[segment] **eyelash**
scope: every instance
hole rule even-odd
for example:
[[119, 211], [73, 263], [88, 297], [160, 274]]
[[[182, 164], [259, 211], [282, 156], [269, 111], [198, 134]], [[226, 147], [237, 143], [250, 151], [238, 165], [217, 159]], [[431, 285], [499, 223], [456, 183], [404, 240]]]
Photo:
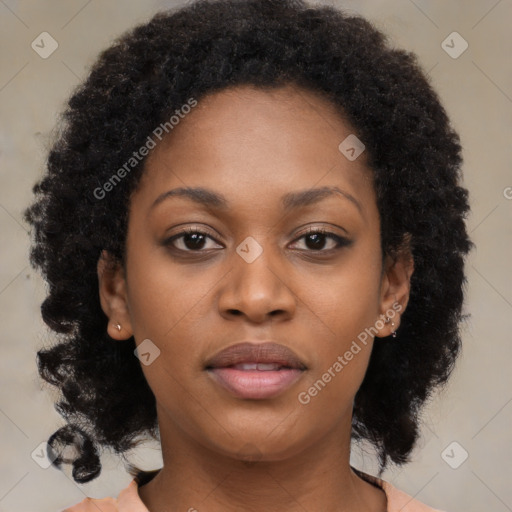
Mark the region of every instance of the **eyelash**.
[[[336, 247], [326, 250], [322, 249], [318, 250], [301, 250], [310, 253], [329, 253], [350, 245], [353, 241], [328, 231], [323, 228], [313, 228], [313, 226], [293, 241], [295, 242], [313, 234], [319, 234], [330, 238], [336, 242]], [[178, 234], [172, 236], [164, 241], [164, 246], [170, 246], [173, 250], [185, 253], [196, 253], [196, 254], [209, 251], [202, 249], [196, 250], [190, 250], [178, 249], [173, 245], [174, 241], [180, 239], [188, 234], [198, 234], [209, 238], [218, 243], [209, 233], [198, 229], [189, 227]]]

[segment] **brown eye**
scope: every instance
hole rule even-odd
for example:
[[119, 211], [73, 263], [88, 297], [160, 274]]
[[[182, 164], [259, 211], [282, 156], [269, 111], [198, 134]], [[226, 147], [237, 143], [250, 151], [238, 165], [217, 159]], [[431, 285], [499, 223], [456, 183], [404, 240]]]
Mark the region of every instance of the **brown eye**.
[[[187, 252], [202, 252], [208, 240], [214, 240], [209, 234], [189, 227], [188, 229], [179, 234], [173, 236], [167, 239], [164, 244], [180, 251]], [[206, 247], [206, 250], [214, 248], [215, 247]]]
[[[297, 241], [304, 239], [304, 243], [306, 247], [306, 250], [320, 252], [327, 252], [338, 249], [342, 247], [350, 245], [351, 241], [334, 233], [317, 228], [313, 228], [297, 239]], [[331, 240], [330, 244], [328, 244], [328, 240]]]

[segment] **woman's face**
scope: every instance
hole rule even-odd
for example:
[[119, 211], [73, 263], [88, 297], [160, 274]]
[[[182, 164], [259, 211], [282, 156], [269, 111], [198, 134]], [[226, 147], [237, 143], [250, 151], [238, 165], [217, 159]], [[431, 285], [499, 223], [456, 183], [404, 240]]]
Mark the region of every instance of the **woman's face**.
[[[141, 183], [132, 197], [129, 214], [125, 273], [116, 274], [116, 287], [100, 282], [103, 306], [112, 321], [122, 323], [121, 335], [109, 326], [110, 335], [126, 338], [133, 334], [143, 356], [142, 369], [157, 401], [161, 436], [183, 436], [217, 452], [239, 458], [250, 455], [269, 460], [279, 460], [310, 447], [330, 433], [349, 432], [353, 400], [365, 374], [374, 339], [365, 329], [377, 327], [378, 336], [388, 336], [393, 328], [381, 321], [397, 300], [405, 307], [409, 276], [393, 267], [383, 269], [379, 230], [379, 218], [371, 172], [365, 165], [365, 152], [354, 160], [350, 150], [343, 155], [338, 145], [354, 132], [327, 101], [308, 91], [290, 86], [268, 92], [244, 85], [204, 97], [149, 154]], [[243, 341], [247, 344], [222, 357], [219, 352]], [[256, 345], [270, 341], [283, 347]], [[394, 316], [395, 330], [400, 317]]]

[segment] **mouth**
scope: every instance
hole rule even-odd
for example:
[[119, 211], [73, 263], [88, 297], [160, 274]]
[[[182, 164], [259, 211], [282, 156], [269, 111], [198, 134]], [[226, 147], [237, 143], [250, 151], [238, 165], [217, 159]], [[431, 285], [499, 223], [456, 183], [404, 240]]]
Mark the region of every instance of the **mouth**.
[[216, 355], [206, 363], [205, 369], [212, 378], [214, 382], [235, 397], [245, 399], [264, 399], [273, 398], [292, 386], [301, 376], [307, 368], [294, 352], [285, 346], [271, 342], [257, 344], [249, 342], [244, 342], [229, 347]]

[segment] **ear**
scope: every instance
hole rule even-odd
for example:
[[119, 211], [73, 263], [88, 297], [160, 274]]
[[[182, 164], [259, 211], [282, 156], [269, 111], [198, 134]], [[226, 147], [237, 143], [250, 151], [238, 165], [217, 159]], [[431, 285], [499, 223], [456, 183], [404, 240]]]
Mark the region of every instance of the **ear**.
[[[99, 286], [99, 296], [102, 309], [109, 320], [107, 332], [112, 339], [123, 340], [130, 338], [133, 334], [128, 305], [126, 289], [126, 282], [123, 268], [115, 261], [107, 251], [103, 250], [97, 264], [97, 271]], [[116, 327], [120, 325], [120, 330]]]
[[377, 337], [384, 337], [389, 336], [399, 328], [402, 313], [404, 313], [408, 303], [410, 294], [410, 282], [414, 269], [414, 262], [410, 246], [410, 235], [407, 235], [397, 254], [393, 257], [387, 255], [385, 259], [381, 282], [380, 295], [380, 325], [384, 324], [383, 327], [378, 329]]

